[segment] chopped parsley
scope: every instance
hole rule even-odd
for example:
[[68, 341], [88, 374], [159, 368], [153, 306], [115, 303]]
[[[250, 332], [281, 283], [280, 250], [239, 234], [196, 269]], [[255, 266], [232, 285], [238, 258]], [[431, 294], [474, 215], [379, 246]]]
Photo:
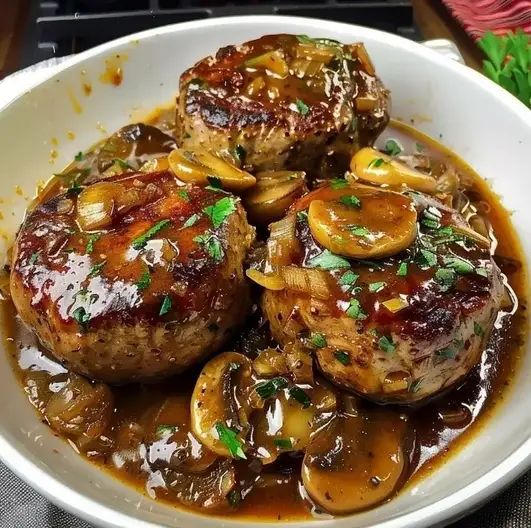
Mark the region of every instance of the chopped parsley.
[[433, 267], [437, 265], [437, 255], [433, 252], [429, 250], [425, 249], [421, 249], [420, 251], [419, 262], [422, 266]]
[[475, 269], [471, 263], [464, 259], [460, 257], [454, 256], [456, 257], [447, 257], [443, 260], [446, 267], [455, 271], [459, 274], [466, 274], [473, 273]]
[[139, 279], [135, 282], [135, 284], [139, 290], [143, 290], [149, 287], [151, 283], [151, 275], [149, 269], [145, 269]]
[[182, 198], [186, 201], [190, 201], [190, 197], [188, 192], [186, 190], [182, 189], [177, 192], [178, 196]]
[[368, 168], [375, 167], [373, 168], [377, 168], [379, 167], [386, 162], [385, 161], [383, 158], [375, 158], [368, 164]]
[[345, 268], [349, 268], [350, 264], [347, 260], [330, 252], [330, 251], [325, 249], [322, 253], [310, 259], [307, 263], [309, 267], [315, 267], [327, 270], [331, 270]]
[[156, 431], [156, 435], [159, 437], [164, 436], [168, 434], [172, 434], [177, 431], [178, 427], [174, 425], [164, 424], [162, 424], [157, 427]]
[[231, 197], [224, 197], [219, 200], [214, 204], [210, 206], [204, 208], [203, 211], [211, 220], [214, 228], [220, 227], [223, 223], [236, 209], [236, 200]]
[[386, 286], [387, 285], [386, 282], [374, 282], [369, 284], [369, 291], [372, 293], [377, 293], [383, 290]]
[[331, 188], [335, 190], [342, 189], [348, 187], [348, 183], [346, 179], [342, 178], [335, 178], [331, 180], [330, 179], [330, 184]]
[[344, 273], [341, 277], [338, 284], [342, 285], [353, 286], [356, 282], [359, 277], [359, 275], [350, 270]]
[[257, 394], [263, 399], [267, 399], [277, 394], [278, 391], [286, 387], [287, 387], [288, 383], [286, 379], [282, 377], [277, 377], [271, 379], [266, 382], [262, 382], [256, 385], [256, 390]]
[[146, 245], [148, 241], [164, 228], [171, 224], [171, 220], [165, 219], [158, 222], [144, 233], [138, 237], [133, 240], [132, 245], [134, 249], [139, 250], [143, 249]]
[[441, 268], [436, 271], [435, 276], [435, 280], [440, 286], [442, 291], [448, 291], [454, 284], [456, 280], [456, 272], [452, 269], [445, 268]]
[[396, 274], [397, 276], [401, 276], [402, 277], [407, 276], [408, 272], [408, 263], [404, 261], [402, 261], [399, 265]]
[[352, 195], [346, 195], [348, 196], [343, 196], [340, 198], [340, 202], [348, 206], [359, 208], [361, 207], [361, 201], [356, 196]]
[[29, 258], [28, 262], [29, 262], [30, 265], [34, 265], [37, 261], [39, 259], [40, 253], [41, 252], [33, 252]]
[[308, 213], [305, 211], [300, 211], [296, 213], [297, 219], [297, 220], [301, 222], [306, 222], [308, 219]]
[[368, 237], [370, 234], [370, 232], [366, 227], [362, 226], [355, 225], [350, 227], [350, 231], [353, 235], [361, 237]]
[[198, 214], [193, 214], [185, 221], [182, 227], [182, 228], [186, 228], [191, 227], [196, 224], [200, 217]]
[[412, 393], [415, 393], [419, 391], [422, 383], [423, 382], [423, 378], [421, 377], [411, 382], [411, 383], [408, 388], [408, 391]]
[[310, 339], [310, 344], [316, 348], [322, 348], [327, 346], [327, 342], [325, 337], [323, 334], [317, 333], [312, 333]]
[[275, 446], [281, 449], [292, 449], [293, 445], [291, 439], [287, 438], [275, 438], [274, 441]]
[[217, 190], [221, 190], [222, 188], [222, 183], [220, 178], [216, 176], [207, 176], [207, 179], [209, 183], [209, 187], [212, 189]]
[[85, 250], [87, 254], [89, 254], [93, 253], [94, 249], [94, 245], [96, 241], [98, 241], [101, 237], [101, 233], [93, 233], [88, 236], [88, 238]]
[[301, 115], [305, 116], [309, 113], [310, 109], [306, 103], [300, 99], [296, 99], [295, 101], [295, 105], [297, 109], [297, 110]]
[[441, 226], [440, 227], [441, 214], [439, 210], [434, 207], [430, 206], [423, 211], [421, 220], [421, 224], [426, 227], [430, 229], [434, 229], [438, 230]]
[[227, 500], [229, 504], [232, 508], [237, 508], [239, 505], [242, 499], [241, 498], [241, 494], [239, 490], [233, 490], [227, 495]]
[[66, 195], [69, 197], [73, 197], [78, 195], [82, 192], [83, 188], [77, 181], [73, 181], [68, 189], [67, 188]]
[[120, 158], [115, 158], [111, 160], [113, 164], [117, 164], [122, 170], [134, 170], [134, 167], [133, 167], [126, 161]]
[[159, 316], [163, 316], [168, 313], [171, 309], [172, 305], [172, 300], [170, 296], [166, 295], [165, 296], [160, 307], [159, 314]]
[[79, 151], [75, 156], [75, 161], [83, 161], [85, 158], [85, 156], [83, 152]]
[[481, 336], [484, 334], [484, 330], [482, 326], [479, 323], [475, 322], [474, 323], [474, 334], [477, 336]]
[[488, 272], [487, 268], [483, 267], [479, 267], [475, 269], [476, 274], [484, 277], [488, 277]]
[[85, 331], [88, 329], [88, 325], [90, 320], [90, 314], [87, 313], [84, 307], [77, 307], [72, 314], [73, 319], [77, 322], [82, 330]]
[[207, 254], [216, 262], [222, 262], [224, 255], [224, 251], [222, 245], [220, 241], [214, 234], [208, 232], [204, 234], [196, 236], [193, 240], [200, 245]]
[[92, 278], [100, 274], [102, 270], [106, 263], [106, 260], [92, 266], [88, 275], [88, 278]]
[[243, 164], [245, 160], [246, 156], [246, 151], [243, 146], [237, 144], [233, 151], [233, 154], [236, 160], [241, 164]]
[[349, 303], [349, 307], [347, 308], [345, 313], [350, 317], [354, 319], [361, 320], [365, 319], [367, 316], [363, 310], [359, 301], [353, 298]]
[[388, 139], [385, 144], [384, 148], [384, 152], [389, 155], [392, 156], [396, 156], [402, 152], [402, 149], [398, 143], [393, 139]]
[[334, 353], [335, 359], [341, 363], [341, 364], [346, 366], [350, 364], [350, 356], [348, 352], [343, 350], [339, 350]]
[[416, 151], [419, 152], [423, 152], [425, 148], [426, 147], [422, 144], [418, 142], [415, 143]]
[[297, 401], [305, 408], [309, 407], [311, 403], [311, 400], [308, 394], [304, 390], [296, 386], [289, 389], [289, 396]]
[[215, 426], [219, 439], [227, 448], [230, 454], [233, 458], [242, 459], [246, 459], [246, 456], [243, 450], [241, 441], [233, 430], [221, 422], [217, 422]]
[[446, 347], [437, 351], [435, 353], [438, 357], [446, 359], [454, 359], [456, 356], [458, 351], [457, 347], [455, 343], [452, 343]]
[[378, 341], [378, 345], [380, 349], [381, 350], [387, 353], [391, 353], [395, 351], [396, 347], [391, 338], [386, 336], [381, 336]]

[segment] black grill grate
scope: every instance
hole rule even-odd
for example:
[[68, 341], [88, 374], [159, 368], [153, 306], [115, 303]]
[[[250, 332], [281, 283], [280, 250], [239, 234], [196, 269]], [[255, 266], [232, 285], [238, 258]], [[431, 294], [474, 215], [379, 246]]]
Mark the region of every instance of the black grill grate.
[[393, 32], [414, 39], [418, 37], [413, 21], [411, 2], [404, 0], [352, 1], [346, 0], [306, 0], [302, 3], [291, 0], [268, 2], [257, 0], [233, 0], [229, 2], [220, 0], [34, 0], [31, 4], [26, 46], [23, 52], [23, 66], [46, 59], [75, 53], [112, 39], [149, 28], [173, 23], [213, 17], [252, 14], [274, 14], [303, 16], [354, 23]]

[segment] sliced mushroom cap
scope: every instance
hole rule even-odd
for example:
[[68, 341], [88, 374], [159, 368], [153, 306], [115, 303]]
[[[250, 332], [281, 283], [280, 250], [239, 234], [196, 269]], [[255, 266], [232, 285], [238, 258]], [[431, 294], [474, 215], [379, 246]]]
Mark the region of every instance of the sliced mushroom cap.
[[99, 172], [105, 172], [116, 164], [116, 160], [120, 160], [117, 169], [121, 172], [129, 170], [138, 170], [144, 163], [156, 158], [165, 158], [170, 151], [175, 147], [175, 141], [171, 136], [166, 134], [156, 127], [139, 123], [125, 126], [109, 137], [102, 146], [98, 155], [97, 163]]
[[379, 185], [387, 185], [395, 187], [401, 187], [406, 186], [414, 190], [430, 193], [434, 193], [438, 192], [437, 183], [434, 178], [415, 169], [387, 155], [369, 147], [366, 147], [359, 150], [352, 158], [350, 167], [355, 176], [364, 181]]
[[150, 466], [156, 469], [171, 469], [186, 473], [199, 473], [208, 469], [219, 457], [200, 443], [191, 431], [189, 397], [184, 396], [173, 396], [166, 399], [155, 415], [150, 425], [151, 429], [149, 436], [150, 440], [148, 448], [147, 458]]
[[249, 429], [248, 417], [251, 410], [248, 401], [248, 394], [252, 385], [251, 375], [252, 371], [251, 362], [246, 356], [235, 352], [225, 352], [215, 357], [206, 364], [198, 377], [190, 402], [192, 431], [202, 444], [215, 453], [223, 457], [244, 458], [244, 441]]
[[249, 173], [238, 168], [227, 161], [203, 149], [189, 149], [177, 148], [172, 151], [168, 157], [169, 166], [173, 173], [182, 181], [206, 186], [212, 183], [212, 179], [220, 181], [222, 188], [232, 191], [241, 191], [249, 188], [255, 185], [256, 181], [255, 177]]
[[53, 394], [49, 400], [44, 410], [44, 414], [50, 425], [54, 430], [70, 438], [76, 442], [94, 439], [101, 435], [109, 424], [113, 413], [114, 405], [113, 396], [108, 386], [102, 383], [92, 383], [77, 374], [70, 374], [66, 382], [61, 389]]
[[245, 206], [251, 221], [259, 224], [266, 225], [281, 218], [296, 199], [304, 192], [305, 186], [305, 173], [292, 171], [268, 171], [256, 173], [256, 185], [246, 193], [244, 200]]
[[311, 232], [315, 239], [323, 246], [334, 253], [353, 258], [365, 259], [386, 257], [400, 252], [412, 244], [417, 234], [417, 214], [412, 199], [396, 192], [362, 186], [353, 186], [348, 188], [315, 194], [308, 208], [308, 220]]
[[345, 514], [369, 508], [388, 499], [398, 488], [405, 476], [411, 442], [411, 436], [406, 418], [397, 413], [381, 409], [376, 409], [369, 411], [344, 412], [336, 415], [327, 426], [320, 429], [312, 438], [306, 449], [302, 467], [302, 481], [309, 495], [323, 509], [333, 514]]
[[237, 482], [235, 470], [231, 461], [226, 459], [221, 459], [204, 472], [195, 474], [182, 473], [177, 471], [168, 471], [164, 477], [167, 487], [176, 497], [181, 502], [186, 505], [198, 508], [209, 509], [219, 508], [227, 505], [227, 497], [231, 491], [235, 488]]

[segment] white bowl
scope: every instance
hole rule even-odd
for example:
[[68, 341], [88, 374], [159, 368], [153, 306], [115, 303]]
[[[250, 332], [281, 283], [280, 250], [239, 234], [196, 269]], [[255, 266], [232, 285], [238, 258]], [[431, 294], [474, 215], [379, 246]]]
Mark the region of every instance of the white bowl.
[[[421, 130], [439, 139], [470, 163], [483, 177], [488, 178], [508, 209], [515, 211], [512, 219], [522, 241], [527, 258], [531, 262], [531, 179], [529, 157], [531, 153], [531, 112], [510, 95], [479, 74], [413, 42], [386, 33], [339, 23], [291, 17], [253, 16], [198, 21], [151, 30], [106, 44], [75, 56], [66, 68], [0, 110], [0, 197], [4, 198], [2, 232], [13, 234], [20, 223], [27, 201], [13, 189], [18, 184], [26, 196], [33, 195], [36, 183], [62, 168], [78, 152], [102, 138], [102, 127], [111, 132], [162, 103], [171, 102], [176, 93], [181, 71], [223, 45], [242, 42], [269, 33], [290, 33], [329, 37], [345, 42], [364, 41], [382, 78], [393, 94], [393, 116], [414, 120]], [[40, 422], [6, 362], [0, 376], [0, 457], [11, 469], [50, 500], [94, 524], [107, 527], [205, 527], [260, 526], [258, 522], [223, 520], [192, 514], [151, 501], [84, 460]], [[531, 421], [529, 417], [529, 388], [531, 384], [531, 355], [528, 350], [503, 405], [476, 437], [433, 474], [405, 490], [393, 500], [373, 510], [345, 518], [321, 521], [326, 528], [389, 528], [434, 526], [468, 512], [513, 480], [531, 465]], [[98, 81], [107, 60], [117, 54], [125, 55], [123, 83], [118, 88]], [[92, 95], [83, 95], [82, 82], [92, 82]], [[316, 526], [315, 521], [292, 523], [292, 527]], [[50, 149], [57, 149], [58, 157], [50, 164]], [[75, 139], [67, 139], [67, 132], [75, 133]], [[77, 101], [83, 112], [76, 112]]]

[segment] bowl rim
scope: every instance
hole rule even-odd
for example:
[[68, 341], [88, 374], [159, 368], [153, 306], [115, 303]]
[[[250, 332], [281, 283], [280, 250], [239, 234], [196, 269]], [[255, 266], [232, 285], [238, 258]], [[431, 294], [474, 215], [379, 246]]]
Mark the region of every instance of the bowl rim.
[[[443, 57], [434, 51], [406, 38], [379, 30], [353, 24], [305, 17], [274, 15], [245, 15], [203, 19], [162, 26], [131, 34], [102, 44], [71, 57], [51, 74], [0, 107], [0, 113], [12, 106], [31, 89], [61, 76], [63, 70], [68, 70], [89, 59], [136, 40], [143, 40], [169, 34], [202, 28], [215, 27], [220, 30], [224, 27], [255, 24], [258, 30], [261, 24], [278, 23], [280, 29], [291, 27], [291, 32], [295, 31], [297, 26], [315, 25], [316, 32], [335, 28], [352, 31], [362, 41], [367, 35], [373, 40], [396, 47], [440, 65], [455, 74], [466, 78], [483, 90], [491, 92], [504, 107], [520, 119], [531, 129], [531, 112], [523, 103], [490, 80], [471, 68]], [[441, 499], [397, 518], [393, 518], [378, 524], [378, 528], [396, 528], [398, 520], [401, 527], [416, 528], [442, 526], [479, 507], [493, 495], [501, 491], [531, 467], [531, 437], [523, 438], [519, 446], [500, 463], [472, 483]], [[134, 527], [141, 528], [159, 528], [163, 526], [135, 518], [112, 507], [104, 505], [69, 487], [58, 478], [51, 474], [25, 454], [25, 448], [19, 448], [8, 440], [0, 431], [0, 460], [19, 477], [39, 493], [58, 506], [75, 515], [99, 526], [110, 528]], [[175, 509], [178, 526], [188, 518], [210, 519], [213, 526], [264, 526], [264, 523], [238, 519], [223, 519]], [[293, 528], [308, 526], [315, 520], [287, 522]], [[342, 518], [347, 523], [350, 516], [323, 522], [328, 526], [339, 525]]]

